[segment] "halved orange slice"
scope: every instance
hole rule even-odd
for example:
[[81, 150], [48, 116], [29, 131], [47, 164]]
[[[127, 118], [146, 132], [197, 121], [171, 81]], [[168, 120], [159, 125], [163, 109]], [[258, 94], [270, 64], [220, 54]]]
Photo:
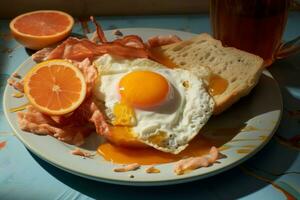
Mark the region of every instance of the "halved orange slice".
[[24, 89], [25, 93], [31, 104], [42, 112], [49, 115], [60, 115], [65, 114], [71, 112], [77, 108], [83, 101], [85, 97], [86, 93], [86, 83], [83, 75], [79, 69], [71, 63], [65, 60], [61, 60], [51, 60], [40, 63], [34, 66], [26, 75], [24, 79]]
[[60, 11], [52, 10], [38, 10], [40, 11], [35, 11], [27, 13], [20, 15], [13, 19], [10, 23], [10, 28], [12, 33], [16, 40], [28, 48], [37, 50], [56, 43], [60, 41], [69, 35], [74, 24], [73, 18], [68, 14]]

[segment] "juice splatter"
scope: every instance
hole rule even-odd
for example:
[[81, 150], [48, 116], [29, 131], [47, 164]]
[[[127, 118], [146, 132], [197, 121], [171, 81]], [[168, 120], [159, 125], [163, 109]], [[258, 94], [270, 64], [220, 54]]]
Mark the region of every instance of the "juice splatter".
[[0, 144], [0, 150], [3, 150], [1, 149], [5, 148], [6, 144], [6, 141], [1, 141]]

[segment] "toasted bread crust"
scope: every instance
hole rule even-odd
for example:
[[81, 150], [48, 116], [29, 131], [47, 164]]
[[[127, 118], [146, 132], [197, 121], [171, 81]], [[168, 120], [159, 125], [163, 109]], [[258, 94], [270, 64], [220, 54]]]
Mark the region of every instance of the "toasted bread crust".
[[207, 68], [214, 74], [218, 75], [227, 80], [228, 85], [225, 91], [221, 94], [213, 96], [216, 106], [215, 104], [214, 114], [219, 114], [228, 108], [242, 97], [248, 95], [249, 93], [257, 83], [263, 70], [263, 59], [258, 56], [237, 49], [232, 47], [223, 47], [221, 42], [204, 33], [188, 40], [160, 47], [158, 47], [162, 52], [164, 54], [172, 60], [179, 68], [183, 68], [195, 72], [202, 66]]

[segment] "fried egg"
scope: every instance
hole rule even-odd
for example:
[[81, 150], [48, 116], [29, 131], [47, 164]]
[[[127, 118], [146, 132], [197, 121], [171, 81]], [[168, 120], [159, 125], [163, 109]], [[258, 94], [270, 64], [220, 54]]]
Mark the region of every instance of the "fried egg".
[[94, 89], [94, 93], [97, 100], [102, 103], [107, 120], [112, 127], [124, 127], [124, 131], [131, 132], [123, 134], [129, 135], [131, 134], [141, 142], [151, 146], [161, 151], [177, 154], [187, 147], [190, 140], [194, 138], [202, 127], [204, 126], [212, 114], [214, 105], [214, 101], [206, 90], [204, 82], [187, 70], [179, 69], [170, 69], [148, 59], [135, 59], [131, 60], [116, 58], [107, 54], [102, 56], [94, 62], [99, 72], [99, 78], [98, 83]]

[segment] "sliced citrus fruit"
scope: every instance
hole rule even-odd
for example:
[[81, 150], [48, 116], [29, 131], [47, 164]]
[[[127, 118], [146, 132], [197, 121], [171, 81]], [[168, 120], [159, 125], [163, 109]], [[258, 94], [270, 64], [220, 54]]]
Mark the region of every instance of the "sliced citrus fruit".
[[13, 19], [10, 23], [10, 28], [12, 33], [16, 40], [22, 44], [26, 47], [32, 49], [37, 50], [56, 43], [60, 41], [69, 35], [74, 24], [73, 18], [68, 14], [60, 11], [50, 10], [38, 10], [40, 11], [35, 11], [27, 13], [20, 15]]
[[24, 89], [25, 93], [31, 104], [44, 113], [51, 115], [60, 115], [65, 114], [71, 112], [77, 108], [83, 101], [85, 97], [86, 93], [86, 84], [83, 75], [79, 69], [71, 63], [65, 60], [50, 60], [38, 64], [33, 67], [26, 75], [24, 79]]

